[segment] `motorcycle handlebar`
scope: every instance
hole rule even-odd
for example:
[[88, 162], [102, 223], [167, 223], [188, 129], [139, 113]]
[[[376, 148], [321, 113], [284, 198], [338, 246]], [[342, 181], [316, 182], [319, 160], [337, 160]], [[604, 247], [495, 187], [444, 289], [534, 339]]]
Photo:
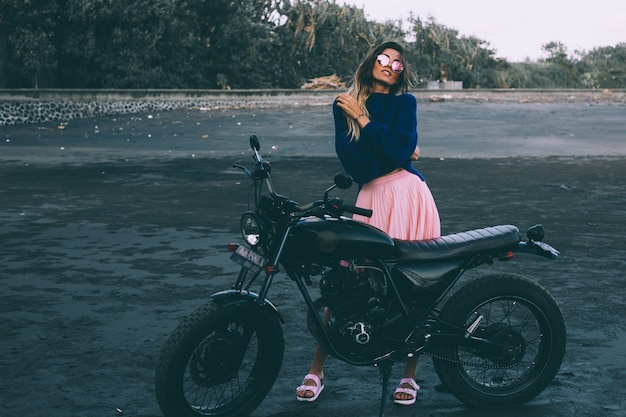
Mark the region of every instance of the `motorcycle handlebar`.
[[[344, 204], [342, 200], [338, 199], [334, 199], [326, 203], [320, 200], [303, 205], [295, 205], [294, 208], [296, 213], [305, 214], [314, 214], [318, 215], [325, 214], [332, 214], [347, 213], [356, 214], [367, 217], [371, 217], [373, 212], [372, 210], [358, 207], [352, 205]], [[315, 213], [311, 212], [320, 207], [324, 207], [321, 212]]]
[[313, 209], [322, 205], [323, 205], [323, 201], [316, 201], [303, 205], [297, 205], [296, 204], [295, 209], [297, 213], [303, 213]]
[[[270, 175], [270, 167], [269, 162], [264, 161], [259, 151], [260, 147], [259, 141], [256, 135], [250, 135], [250, 145], [254, 153], [253, 158], [257, 166], [257, 168], [254, 173], [241, 165], [235, 164], [232, 166], [241, 169], [251, 178], [255, 179], [255, 173], [260, 172], [265, 180], [269, 191], [274, 198], [285, 198], [277, 194], [273, 186]], [[371, 209], [365, 209], [351, 205], [345, 204], [339, 199], [330, 202], [330, 207], [326, 207], [332, 211], [350, 213], [367, 217], [371, 217], [373, 213]], [[298, 212], [303, 213], [324, 205], [324, 201], [315, 201], [301, 206], [292, 201], [294, 209]], [[353, 182], [350, 177], [350, 184]]]
[[365, 209], [358, 207], [350, 205], [344, 204], [341, 208], [346, 212], [363, 216], [367, 217], [371, 217], [373, 213], [374, 212], [370, 209]]
[[350, 213], [368, 217], [371, 217], [373, 212], [369, 209], [366, 209], [344, 203], [342, 199], [338, 198], [334, 198], [327, 202], [328, 209], [330, 212], [339, 213]]

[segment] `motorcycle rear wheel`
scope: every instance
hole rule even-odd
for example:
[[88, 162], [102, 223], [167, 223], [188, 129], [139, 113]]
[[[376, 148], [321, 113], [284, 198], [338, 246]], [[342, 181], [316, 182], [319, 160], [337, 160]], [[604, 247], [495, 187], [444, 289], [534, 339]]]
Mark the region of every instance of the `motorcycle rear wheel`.
[[442, 382], [458, 399], [471, 406], [505, 406], [525, 403], [541, 393], [552, 381], [559, 369], [564, 356], [566, 344], [566, 327], [561, 311], [554, 299], [541, 285], [524, 277], [503, 274], [485, 277], [468, 283], [450, 298], [443, 308], [439, 316], [442, 321], [466, 329], [482, 314], [483, 318], [474, 335], [505, 346], [501, 353], [486, 353], [467, 347], [438, 343], [433, 348], [435, 369]]
[[282, 329], [278, 315], [251, 302], [223, 307], [211, 300], [185, 318], [166, 342], [157, 365], [155, 383], [159, 406], [166, 417], [198, 417], [202, 416], [237, 417], [248, 415], [262, 402], [274, 384], [281, 366], [284, 352], [284, 342]]

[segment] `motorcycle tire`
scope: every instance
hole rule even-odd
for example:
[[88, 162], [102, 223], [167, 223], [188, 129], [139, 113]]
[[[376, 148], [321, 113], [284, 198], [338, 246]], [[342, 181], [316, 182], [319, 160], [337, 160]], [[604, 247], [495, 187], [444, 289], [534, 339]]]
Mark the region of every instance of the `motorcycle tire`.
[[432, 349], [435, 369], [444, 386], [457, 398], [468, 405], [482, 407], [499, 407], [526, 403], [544, 390], [551, 382], [557, 373], [563, 360], [566, 344], [566, 328], [562, 313], [552, 296], [539, 284], [521, 276], [503, 274], [489, 276], [469, 282], [448, 300], [439, 315], [440, 321], [466, 329], [482, 315], [482, 320], [473, 335], [504, 346], [500, 352], [482, 352], [470, 347], [456, 346], [452, 343], [437, 342]]
[[166, 417], [198, 417], [203, 416], [240, 417], [249, 415], [266, 397], [274, 383], [281, 367], [284, 351], [283, 331], [277, 314], [252, 302], [246, 302], [223, 307], [211, 300], [184, 319], [166, 342], [157, 365], [155, 383], [159, 406]]

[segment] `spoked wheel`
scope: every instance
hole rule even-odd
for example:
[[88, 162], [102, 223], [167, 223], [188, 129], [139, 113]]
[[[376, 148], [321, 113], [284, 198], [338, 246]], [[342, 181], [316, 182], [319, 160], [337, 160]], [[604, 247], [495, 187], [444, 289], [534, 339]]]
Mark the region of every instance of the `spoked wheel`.
[[545, 389], [559, 370], [565, 352], [566, 336], [565, 324], [560, 309], [552, 297], [539, 284], [522, 277], [507, 275], [495, 275], [471, 282], [461, 289], [446, 303], [439, 317], [444, 322], [467, 329], [473, 324], [478, 325], [473, 336], [485, 340], [486, 344], [465, 344], [461, 346], [439, 342], [433, 348], [435, 368], [441, 380], [457, 398], [469, 405], [480, 406], [497, 406], [519, 404], [529, 401]]
[[156, 386], [157, 398], [162, 411], [167, 417], [194, 416], [215, 416], [230, 417], [247, 415], [261, 403], [271, 388], [279, 372], [283, 357], [284, 345], [282, 329], [277, 315], [268, 309], [251, 302], [221, 307], [211, 300], [208, 304], [195, 311], [183, 321], [171, 336], [163, 349], [156, 371]]

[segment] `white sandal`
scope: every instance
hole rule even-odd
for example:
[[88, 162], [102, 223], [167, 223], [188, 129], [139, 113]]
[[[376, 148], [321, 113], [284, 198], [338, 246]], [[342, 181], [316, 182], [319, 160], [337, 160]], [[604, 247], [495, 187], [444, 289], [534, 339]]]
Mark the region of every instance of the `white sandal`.
[[[407, 384], [411, 386], [411, 388], [405, 388], [400, 386], [395, 390], [393, 400], [395, 404], [403, 405], [407, 406], [415, 403], [420, 387], [412, 378], [401, 378], [399, 385]], [[406, 394], [411, 396], [413, 398], [407, 399], [396, 399], [396, 394], [400, 393]]]
[[[304, 379], [301, 385], [296, 388], [297, 393], [305, 393], [309, 391], [313, 393], [313, 396], [309, 397], [304, 397], [297, 394], [296, 397], [298, 401], [305, 402], [312, 402], [316, 400], [324, 389], [324, 386], [320, 379], [317, 375], [313, 374], [307, 374]], [[315, 385], [305, 385], [305, 381], [311, 381], [315, 382]]]

